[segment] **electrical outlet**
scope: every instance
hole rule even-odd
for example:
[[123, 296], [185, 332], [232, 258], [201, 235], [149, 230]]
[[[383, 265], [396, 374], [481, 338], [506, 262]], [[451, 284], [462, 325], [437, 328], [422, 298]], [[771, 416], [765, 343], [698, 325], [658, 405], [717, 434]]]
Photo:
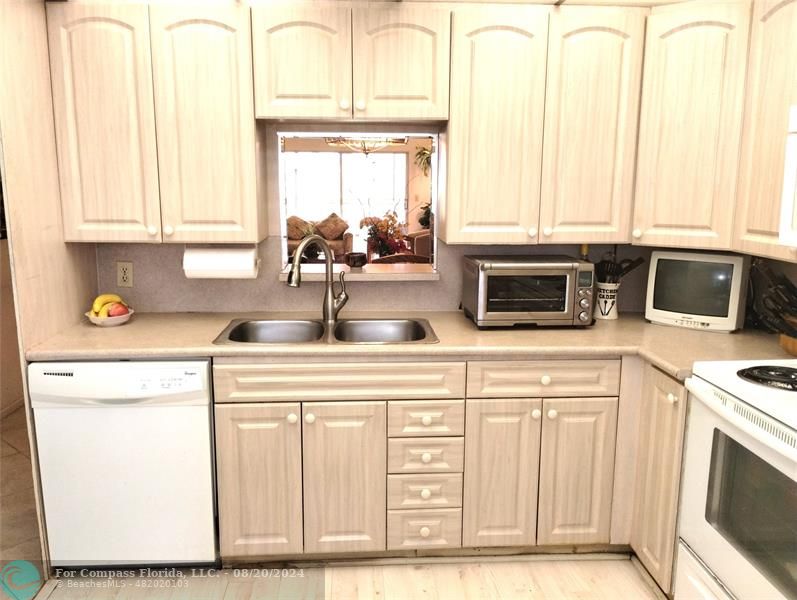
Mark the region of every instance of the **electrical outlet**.
[[133, 288], [133, 262], [116, 262], [117, 270], [117, 287], [124, 287]]

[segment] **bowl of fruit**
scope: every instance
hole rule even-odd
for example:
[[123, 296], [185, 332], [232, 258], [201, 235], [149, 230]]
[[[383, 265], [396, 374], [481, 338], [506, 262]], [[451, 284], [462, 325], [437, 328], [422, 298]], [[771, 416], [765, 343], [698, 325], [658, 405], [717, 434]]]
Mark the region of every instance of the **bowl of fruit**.
[[121, 297], [115, 294], [101, 294], [93, 301], [91, 310], [87, 311], [84, 315], [94, 324], [101, 327], [111, 327], [121, 325], [127, 322], [135, 312], [124, 302]]

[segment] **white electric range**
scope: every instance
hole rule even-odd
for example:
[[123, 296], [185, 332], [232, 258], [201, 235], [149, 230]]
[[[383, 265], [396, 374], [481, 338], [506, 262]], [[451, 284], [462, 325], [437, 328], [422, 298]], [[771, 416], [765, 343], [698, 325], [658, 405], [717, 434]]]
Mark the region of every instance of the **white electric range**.
[[690, 393], [679, 518], [679, 546], [674, 589], [676, 598], [759, 600], [797, 598], [797, 360], [697, 362], [686, 385]]

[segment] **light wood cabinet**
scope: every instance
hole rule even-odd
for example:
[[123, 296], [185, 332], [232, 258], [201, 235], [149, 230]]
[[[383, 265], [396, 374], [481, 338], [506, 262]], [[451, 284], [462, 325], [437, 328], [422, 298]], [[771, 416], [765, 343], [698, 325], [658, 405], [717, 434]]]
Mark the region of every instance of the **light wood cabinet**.
[[255, 123], [252, 86], [251, 41], [249, 7], [231, 3], [218, 5], [169, 5], [153, 4], [150, 8], [150, 19], [163, 231], [163, 240], [169, 242], [197, 242], [256, 243], [265, 236], [265, 197], [258, 196]]
[[797, 103], [797, 1], [766, 0], [754, 3], [751, 42], [749, 57], [744, 123], [740, 160], [734, 250], [784, 260], [797, 260], [797, 253], [779, 241], [779, 230], [784, 182], [785, 149], [790, 107]]
[[153, 101], [148, 9], [146, 4], [107, 4], [51, 3], [47, 2], [47, 19], [59, 176], [65, 241], [99, 241], [159, 242], [161, 228], [155, 124]]
[[303, 545], [302, 506], [302, 473], [300, 403], [280, 403], [276, 404], [256, 404], [216, 405], [215, 420], [219, 514], [220, 553], [223, 558], [280, 554], [301, 553]]
[[387, 544], [388, 549], [400, 550], [405, 549], [430, 548], [461, 547], [462, 510], [457, 508], [447, 508], [445, 509], [395, 510], [388, 511], [387, 518], [388, 537]]
[[311, 5], [252, 6], [252, 15], [255, 98], [256, 115], [260, 118], [350, 118], [352, 114], [351, 97], [352, 76], [351, 9], [334, 4], [315, 3]]
[[304, 548], [307, 553], [373, 551], [386, 549], [386, 406], [384, 401], [361, 402], [307, 402], [302, 404], [303, 422]]
[[647, 26], [632, 241], [639, 244], [705, 248], [730, 248], [741, 129], [750, 7], [748, 2], [710, 3], [685, 2], [680, 4], [652, 9]]
[[686, 391], [682, 385], [650, 365], [646, 365], [643, 382], [642, 399], [643, 404], [640, 425], [639, 450], [633, 526], [631, 537], [631, 545], [642, 563], [666, 593], [671, 589], [672, 570], [676, 541], [676, 523], [686, 409]]
[[549, 8], [540, 6], [492, 6], [488, 8], [462, 8], [453, 12], [451, 55], [451, 103], [447, 137], [448, 154], [446, 199], [440, 205], [440, 236], [446, 243], [485, 243], [536, 244], [539, 212], [547, 42]]
[[552, 15], [549, 33], [540, 219], [540, 243], [629, 242], [645, 22], [649, 9], [594, 7], [557, 7]]
[[466, 410], [466, 455], [465, 459], [462, 538], [463, 546], [511, 546], [534, 545], [536, 540], [538, 473], [540, 453], [541, 419], [542, 400], [538, 399], [513, 399], [509, 400], [468, 400]]
[[609, 543], [611, 515], [618, 405], [618, 398], [570, 398], [566, 399], [545, 399], [542, 406], [543, 418], [541, 450], [537, 540], [537, 544], [588, 544]]

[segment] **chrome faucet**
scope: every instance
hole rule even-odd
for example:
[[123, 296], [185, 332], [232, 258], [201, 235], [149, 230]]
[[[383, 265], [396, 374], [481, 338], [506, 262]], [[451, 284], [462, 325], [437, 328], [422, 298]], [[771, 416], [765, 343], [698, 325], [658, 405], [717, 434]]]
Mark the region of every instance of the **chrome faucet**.
[[348, 298], [346, 291], [343, 270], [340, 273], [341, 292], [335, 295], [333, 279], [333, 252], [324, 238], [314, 234], [303, 238], [294, 252], [292, 263], [288, 275], [287, 285], [291, 287], [301, 287], [301, 257], [305, 249], [311, 244], [315, 244], [321, 248], [325, 256], [325, 275], [326, 287], [322, 310], [323, 320], [329, 325], [334, 325], [339, 312], [347, 302]]

